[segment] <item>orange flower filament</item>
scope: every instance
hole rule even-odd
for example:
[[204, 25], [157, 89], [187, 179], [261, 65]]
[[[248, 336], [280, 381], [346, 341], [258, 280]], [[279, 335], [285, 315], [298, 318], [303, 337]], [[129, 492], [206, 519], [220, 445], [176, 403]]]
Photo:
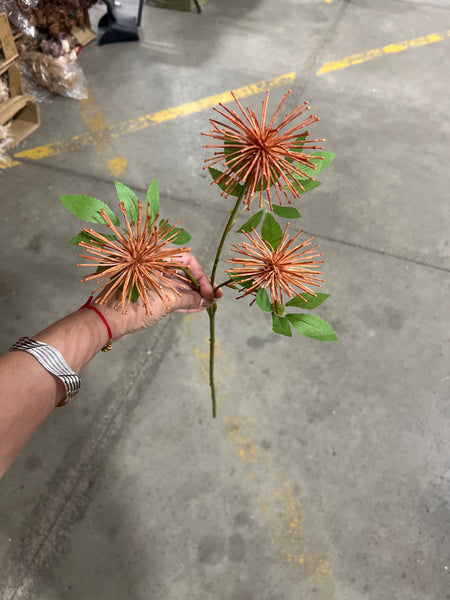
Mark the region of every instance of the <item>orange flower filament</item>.
[[[305, 191], [299, 178], [315, 179], [300, 168], [297, 163], [315, 170], [316, 166], [308, 154], [304, 153], [305, 149], [323, 149], [322, 145], [313, 145], [325, 139], [305, 140], [309, 133], [304, 128], [318, 121], [319, 117], [311, 115], [293, 126], [293, 122], [310, 108], [306, 102], [296, 108], [282, 119], [278, 126], [274, 127], [275, 120], [291, 91], [285, 94], [268, 125], [265, 124], [269, 91], [263, 101], [260, 122], [254, 112], [248, 108], [244, 110], [237, 97], [231, 93], [243, 116], [242, 119], [236, 112], [219, 103], [220, 108], [214, 108], [228, 123], [210, 119], [213, 128], [210, 133], [202, 133], [222, 143], [215, 145], [207, 145], [203, 147], [215, 149], [214, 157], [204, 160], [208, 164], [204, 168], [220, 163], [227, 167], [226, 171], [215, 179], [214, 183], [227, 183], [223, 195], [227, 198], [238, 183], [246, 186], [243, 202], [249, 210], [252, 198], [257, 191], [260, 195], [259, 207], [263, 202], [263, 191], [266, 190], [270, 209], [272, 209], [272, 199], [271, 186], [274, 186], [280, 206], [283, 198], [291, 202], [287, 190], [295, 198], [301, 195], [300, 191], [293, 185], [292, 177], [302, 191]], [[304, 139], [298, 140], [299, 135], [305, 135]]]
[[316, 270], [324, 261], [318, 261], [312, 260], [323, 255], [316, 252], [318, 244], [310, 248], [312, 237], [293, 247], [294, 241], [302, 234], [303, 230], [289, 240], [288, 229], [288, 224], [278, 247], [275, 251], [264, 241], [253, 228], [252, 233], [243, 232], [249, 241], [230, 245], [239, 254], [243, 255], [243, 258], [233, 258], [224, 262], [242, 265], [226, 270], [231, 279], [237, 278], [242, 282], [252, 282], [251, 286], [238, 298], [242, 298], [256, 291], [260, 288], [269, 288], [272, 303], [277, 302], [283, 305], [283, 293], [292, 298], [297, 295], [306, 301], [300, 292], [306, 292], [314, 296], [316, 295], [308, 286], [319, 286], [324, 280], [317, 277], [323, 273]]
[[136, 223], [130, 223], [123, 202], [119, 205], [125, 219], [128, 237], [116, 228], [106, 213], [102, 209], [101, 214], [109, 228], [117, 239], [111, 240], [90, 228], [83, 229], [91, 238], [89, 243], [81, 241], [78, 245], [86, 249], [89, 254], [79, 256], [93, 262], [77, 266], [97, 267], [101, 271], [85, 276], [81, 281], [95, 281], [102, 284], [93, 293], [103, 290], [94, 301], [102, 305], [121, 289], [121, 297], [115, 308], [122, 307], [122, 314], [126, 314], [131, 300], [132, 291], [136, 289], [143, 302], [146, 314], [153, 314], [148, 291], [155, 291], [165, 306], [169, 310], [168, 302], [169, 298], [163, 288], [169, 288], [178, 295], [181, 295], [174, 285], [174, 278], [184, 282], [189, 281], [185, 276], [177, 273], [176, 268], [183, 268], [182, 264], [178, 264], [172, 260], [182, 252], [190, 251], [190, 248], [175, 248], [167, 246], [176, 238], [175, 226], [169, 226], [167, 220], [158, 227], [157, 223], [158, 215], [150, 227], [150, 208], [148, 204], [145, 220], [142, 224], [142, 205], [138, 201], [138, 219]]

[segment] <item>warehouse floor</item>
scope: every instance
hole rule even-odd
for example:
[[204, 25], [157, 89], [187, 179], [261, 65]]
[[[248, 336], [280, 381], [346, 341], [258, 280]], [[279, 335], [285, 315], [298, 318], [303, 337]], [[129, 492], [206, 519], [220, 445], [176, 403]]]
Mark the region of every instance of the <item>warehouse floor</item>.
[[271, 87], [271, 107], [291, 88], [288, 110], [307, 99], [322, 121], [310, 129], [338, 156], [321, 178], [324, 185], [294, 203], [302, 214], [301, 225], [319, 241], [326, 258], [324, 290], [332, 296], [316, 313], [334, 325], [339, 342], [319, 342], [297, 335], [290, 339], [272, 334], [269, 316], [227, 291], [218, 311], [218, 419], [212, 420], [206, 372], [208, 330], [206, 314], [172, 316], [151, 329], [117, 343], [110, 353], [97, 356], [83, 373], [82, 391], [70, 406], [53, 412], [0, 483], [0, 600], [393, 600], [441, 600], [450, 599], [449, 328], [449, 82], [450, 8], [448, 0], [221, 0], [209, 0], [201, 15], [144, 6], [141, 42], [86, 47], [79, 58], [91, 92], [85, 101], [57, 97], [41, 105], [41, 127], [19, 146], [0, 175], [3, 194], [0, 212], [2, 352], [22, 335], [30, 335], [84, 303], [91, 289], [80, 281], [76, 249], [66, 243], [81, 227], [57, 199], [64, 193], [95, 195], [116, 207], [114, 179], [130, 185], [142, 198], [154, 177], [160, 182], [163, 215], [181, 223], [193, 235], [192, 250], [209, 271], [218, 230], [225, 224], [230, 206], [209, 183], [200, 133], [208, 130], [211, 107], [232, 88], [247, 96], [243, 102], [258, 112], [266, 89]]

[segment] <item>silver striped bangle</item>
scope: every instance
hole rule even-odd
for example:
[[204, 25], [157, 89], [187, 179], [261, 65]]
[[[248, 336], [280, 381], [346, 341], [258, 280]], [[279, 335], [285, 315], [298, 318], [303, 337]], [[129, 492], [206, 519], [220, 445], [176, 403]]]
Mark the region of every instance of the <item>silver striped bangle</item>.
[[69, 402], [79, 391], [81, 386], [81, 381], [78, 375], [67, 364], [59, 351], [53, 347], [47, 344], [28, 337], [21, 337], [15, 344], [10, 347], [9, 351], [21, 350], [29, 353], [49, 372], [59, 378], [63, 383], [66, 393], [65, 399], [56, 406], [63, 406]]

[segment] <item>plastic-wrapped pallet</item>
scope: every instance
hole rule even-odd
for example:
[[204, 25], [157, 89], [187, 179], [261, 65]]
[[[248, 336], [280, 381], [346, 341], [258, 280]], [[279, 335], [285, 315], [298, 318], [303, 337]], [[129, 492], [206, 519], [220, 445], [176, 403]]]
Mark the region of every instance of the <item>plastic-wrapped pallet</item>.
[[17, 62], [18, 56], [9, 24], [7, 15], [0, 12], [0, 74], [3, 82], [7, 83], [8, 88], [7, 92], [8, 96], [0, 104], [0, 121], [2, 140], [2, 151], [7, 147], [12, 147], [16, 145], [39, 126], [39, 112], [32, 96], [24, 94], [21, 79], [19, 67]]

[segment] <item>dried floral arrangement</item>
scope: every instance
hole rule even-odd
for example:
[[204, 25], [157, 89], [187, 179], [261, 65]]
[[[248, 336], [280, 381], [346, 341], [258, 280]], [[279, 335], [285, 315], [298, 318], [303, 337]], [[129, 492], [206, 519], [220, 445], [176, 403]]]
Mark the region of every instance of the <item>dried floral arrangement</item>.
[[[333, 153], [323, 151], [323, 139], [309, 139], [308, 127], [320, 119], [314, 115], [304, 116], [310, 108], [306, 101], [276, 123], [281, 110], [291, 92], [285, 94], [271, 119], [266, 125], [269, 91], [263, 101], [260, 120], [254, 111], [243, 107], [236, 96], [232, 94], [239, 112], [222, 104], [214, 108], [219, 117], [210, 120], [212, 131], [203, 134], [216, 142], [203, 147], [213, 150], [213, 157], [204, 160], [215, 184], [220, 187], [222, 196], [234, 200], [227, 223], [219, 238], [210, 278], [214, 287], [227, 287], [238, 291], [237, 299], [251, 297], [251, 303], [272, 316], [272, 331], [291, 338], [293, 330], [318, 341], [333, 341], [338, 338], [330, 324], [310, 311], [320, 306], [330, 295], [314, 291], [324, 282], [320, 268], [324, 261], [313, 238], [304, 235], [304, 229], [291, 237], [289, 230], [290, 220], [300, 218], [300, 212], [291, 205], [291, 198], [297, 198], [321, 185], [315, 176], [323, 171], [335, 157]], [[97, 281], [100, 285], [93, 293], [98, 293], [95, 301], [101, 304], [119, 291], [118, 308], [125, 314], [130, 303], [142, 299], [146, 312], [152, 313], [147, 289], [154, 290], [164, 303], [163, 285], [172, 289], [169, 276], [177, 278], [181, 284], [196, 285], [188, 270], [176, 262], [176, 255], [191, 248], [173, 248], [186, 243], [192, 238], [186, 231], [159, 218], [160, 203], [157, 180], [149, 186], [145, 203], [141, 203], [133, 191], [123, 184], [115, 182], [124, 223], [121, 229], [119, 219], [106, 204], [95, 198], [77, 195], [61, 196], [62, 203], [76, 216], [86, 221], [105, 225], [110, 233], [103, 234], [86, 227], [69, 242], [78, 245], [88, 254], [79, 255], [90, 262], [79, 265], [95, 267], [95, 271], [81, 281]], [[220, 283], [216, 282], [217, 270], [227, 237], [244, 215], [252, 211], [251, 216], [236, 229], [243, 235], [243, 242], [230, 244], [230, 257], [225, 260], [228, 279]], [[210, 324], [210, 350], [209, 373], [213, 417], [216, 417], [216, 389], [214, 377], [215, 319], [218, 304], [214, 303], [207, 311]], [[281, 226], [276, 217], [285, 220], [286, 226]], [[223, 170], [215, 168], [220, 164]]]
[[70, 33], [75, 26], [83, 26], [87, 25], [87, 10], [98, 0], [40, 0], [34, 8], [26, 10], [22, 7], [22, 12], [27, 16], [39, 32], [47, 34], [56, 39], [61, 32]]

